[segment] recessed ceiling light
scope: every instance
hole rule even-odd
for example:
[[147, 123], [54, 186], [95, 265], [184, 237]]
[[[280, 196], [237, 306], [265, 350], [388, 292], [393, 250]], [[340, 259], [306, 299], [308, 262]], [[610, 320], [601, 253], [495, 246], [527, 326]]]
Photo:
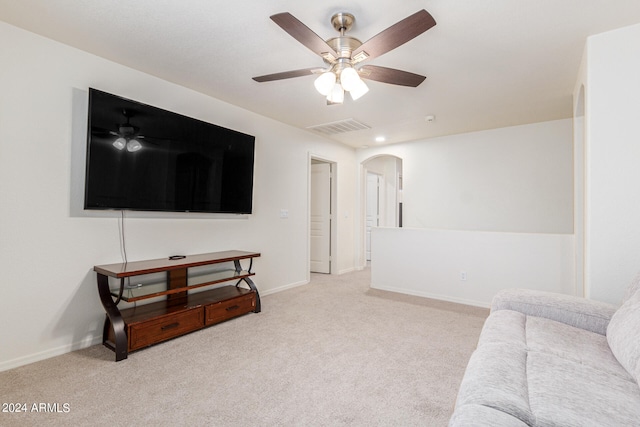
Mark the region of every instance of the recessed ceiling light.
[[379, 143], [387, 141], [385, 140], [387, 139], [383, 136], [379, 136], [375, 138], [375, 141]]

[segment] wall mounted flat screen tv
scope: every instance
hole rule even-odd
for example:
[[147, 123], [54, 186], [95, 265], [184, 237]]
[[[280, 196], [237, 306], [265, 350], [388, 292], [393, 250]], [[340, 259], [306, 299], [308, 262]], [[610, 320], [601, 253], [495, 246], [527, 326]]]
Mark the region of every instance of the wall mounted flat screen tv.
[[252, 201], [255, 137], [91, 88], [89, 92], [88, 138], [85, 186], [85, 209], [248, 214], [252, 212]]

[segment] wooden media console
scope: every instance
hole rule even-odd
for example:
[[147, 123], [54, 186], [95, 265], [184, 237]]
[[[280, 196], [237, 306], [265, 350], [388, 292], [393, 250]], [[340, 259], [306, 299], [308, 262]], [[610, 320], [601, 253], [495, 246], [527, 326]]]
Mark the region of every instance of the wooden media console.
[[[115, 352], [116, 361], [127, 359], [128, 353], [253, 311], [258, 314], [261, 310], [259, 293], [250, 277], [254, 275], [252, 271], [253, 258], [260, 257], [260, 253], [241, 251], [225, 251], [190, 256], [94, 266], [97, 276], [97, 285], [101, 301], [106, 313], [103, 331], [103, 344]], [[189, 269], [219, 264], [224, 267], [224, 263], [233, 263], [233, 268], [223, 268], [204, 273], [205, 281], [189, 283]], [[166, 273], [166, 281], [131, 285], [130, 277], [148, 275], [155, 273]], [[121, 301], [134, 302], [158, 297], [162, 300], [119, 310], [118, 305]], [[110, 285], [109, 277], [121, 280], [116, 288]], [[245, 271], [240, 263], [248, 259], [249, 266]], [[234, 280], [236, 285], [222, 285]], [[239, 286], [244, 283], [248, 288]]]

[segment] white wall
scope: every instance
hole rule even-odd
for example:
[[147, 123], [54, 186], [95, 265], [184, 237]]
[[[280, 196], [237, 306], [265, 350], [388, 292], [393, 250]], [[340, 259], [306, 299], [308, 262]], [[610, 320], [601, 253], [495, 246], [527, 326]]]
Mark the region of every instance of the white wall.
[[396, 228], [377, 228], [372, 231], [372, 287], [380, 289], [486, 307], [490, 306], [491, 300], [498, 290], [508, 288], [525, 288], [569, 294], [574, 294], [573, 236], [568, 234], [510, 233]]
[[[385, 154], [397, 156], [403, 160], [403, 189], [404, 229], [379, 229], [374, 231], [372, 247], [372, 287], [487, 307], [496, 291], [508, 287], [524, 287], [576, 295], [575, 282], [573, 240], [573, 158], [572, 119], [541, 123], [498, 129], [362, 150], [358, 151], [358, 161], [363, 162], [372, 157]], [[459, 275], [463, 269], [468, 275], [468, 281], [461, 282]]]
[[584, 121], [586, 152], [585, 264], [585, 279], [590, 298], [618, 304], [626, 287], [640, 269], [640, 128], [637, 120], [640, 115], [640, 24], [590, 37], [587, 41], [585, 55], [574, 95], [578, 100], [580, 87], [584, 84], [585, 116]]
[[411, 228], [430, 228], [466, 230], [544, 233], [573, 233], [572, 144], [572, 120], [562, 120], [484, 131], [374, 148], [358, 150], [358, 158], [361, 162], [376, 155], [387, 154], [399, 157], [403, 162], [403, 192], [404, 226]]
[[[354, 268], [355, 236], [354, 228], [357, 172], [354, 150], [254, 114], [201, 94], [4, 24], [0, 23], [0, 200], [0, 259], [2, 274], [1, 320], [3, 325], [0, 349], [0, 370], [59, 354], [100, 341], [104, 311], [99, 302], [92, 266], [99, 264], [121, 262], [117, 214], [83, 214], [80, 209], [82, 190], [87, 87], [93, 87], [256, 136], [254, 214], [243, 218], [219, 219], [204, 215], [148, 215], [128, 213], [125, 222], [128, 260], [162, 258], [175, 253], [197, 253], [231, 249], [258, 251], [263, 255], [255, 264], [257, 286], [263, 294], [304, 283], [308, 280], [308, 202], [309, 152], [338, 163], [338, 269], [345, 272]], [[289, 219], [279, 219], [280, 209], [289, 209]], [[287, 245], [278, 243], [286, 235]]]

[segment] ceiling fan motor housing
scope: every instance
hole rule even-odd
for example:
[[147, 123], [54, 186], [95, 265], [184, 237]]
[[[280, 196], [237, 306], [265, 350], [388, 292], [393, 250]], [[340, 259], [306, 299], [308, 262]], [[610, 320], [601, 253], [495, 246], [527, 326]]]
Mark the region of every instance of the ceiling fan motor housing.
[[119, 133], [123, 135], [127, 135], [134, 134], [135, 132], [135, 127], [130, 124], [127, 123], [127, 124], [120, 125], [119, 129]]
[[355, 38], [346, 36], [341, 36], [327, 40], [327, 44], [333, 48], [339, 55], [340, 58], [344, 58], [351, 59], [351, 54], [354, 50], [362, 45], [362, 42]]
[[331, 23], [336, 30], [342, 34], [347, 31], [351, 28], [355, 21], [355, 17], [351, 14], [344, 12], [340, 12], [333, 15], [331, 19]]
[[344, 68], [351, 65], [352, 56], [351, 56], [353, 51], [362, 45], [361, 41], [353, 37], [345, 36], [344, 33], [351, 29], [355, 21], [355, 17], [351, 14], [344, 12], [340, 12], [333, 15], [331, 19], [331, 22], [334, 28], [341, 33], [339, 37], [332, 38], [326, 41], [329, 46], [333, 48], [336, 53], [338, 53], [339, 57], [335, 59], [325, 57], [325, 61], [332, 65], [336, 65], [336, 72], [338, 73]]

